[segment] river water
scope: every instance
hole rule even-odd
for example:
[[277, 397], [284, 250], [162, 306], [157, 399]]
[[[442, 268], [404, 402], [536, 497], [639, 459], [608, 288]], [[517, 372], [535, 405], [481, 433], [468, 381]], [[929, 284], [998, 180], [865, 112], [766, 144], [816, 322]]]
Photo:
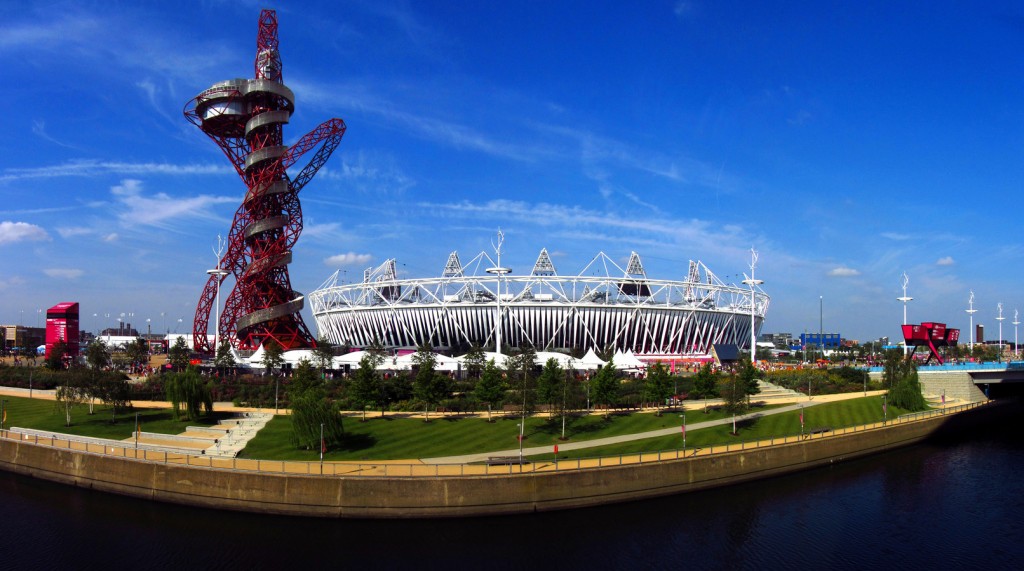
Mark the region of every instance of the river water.
[[929, 443], [811, 471], [726, 488], [646, 501], [581, 510], [509, 517], [422, 521], [356, 521], [271, 517], [167, 505], [72, 488], [0, 472], [0, 569], [237, 569], [290, 569], [317, 567], [542, 569], [546, 568], [855, 569], [886, 568], [909, 569], [1024, 569], [1024, 431], [1013, 418], [949, 440]]

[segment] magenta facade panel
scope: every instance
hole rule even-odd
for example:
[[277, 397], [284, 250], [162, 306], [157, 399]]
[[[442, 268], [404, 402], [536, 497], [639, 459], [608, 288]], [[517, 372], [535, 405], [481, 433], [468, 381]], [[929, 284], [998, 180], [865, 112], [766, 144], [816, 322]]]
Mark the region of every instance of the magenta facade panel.
[[45, 351], [46, 357], [50, 356], [53, 345], [59, 341], [63, 341], [67, 344], [68, 350], [67, 355], [73, 357], [79, 355], [79, 302], [62, 302], [48, 309], [46, 315], [46, 340]]

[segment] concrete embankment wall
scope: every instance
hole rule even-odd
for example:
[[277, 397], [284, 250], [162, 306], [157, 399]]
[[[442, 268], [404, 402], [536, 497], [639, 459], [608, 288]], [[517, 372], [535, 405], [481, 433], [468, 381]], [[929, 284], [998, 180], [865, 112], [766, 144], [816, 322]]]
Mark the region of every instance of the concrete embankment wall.
[[264, 513], [329, 517], [438, 517], [505, 514], [580, 507], [673, 494], [756, 479], [824, 465], [919, 442], [951, 419], [975, 413], [969, 412], [820, 439], [679, 460], [601, 468], [493, 476], [439, 477], [330, 477], [221, 470], [148, 462], [36, 445], [24, 442], [0, 439], [0, 469], [91, 489], [181, 504]]

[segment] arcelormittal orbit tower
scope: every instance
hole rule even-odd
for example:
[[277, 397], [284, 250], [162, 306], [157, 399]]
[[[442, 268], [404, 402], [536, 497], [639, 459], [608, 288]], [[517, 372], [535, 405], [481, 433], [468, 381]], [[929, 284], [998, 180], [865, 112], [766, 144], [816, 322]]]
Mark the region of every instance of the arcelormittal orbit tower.
[[[268, 339], [273, 339], [286, 349], [314, 346], [315, 342], [300, 314], [305, 296], [292, 289], [288, 271], [294, 245], [302, 229], [302, 216], [298, 193], [310, 181], [340, 143], [346, 127], [341, 119], [327, 120], [290, 147], [283, 145], [283, 129], [294, 109], [294, 94], [282, 82], [282, 63], [279, 51], [276, 12], [263, 9], [259, 19], [254, 79], [234, 79], [216, 83], [189, 102], [184, 112], [188, 120], [202, 129], [224, 152], [246, 185], [247, 192], [233, 219], [226, 250], [216, 271], [212, 270], [198, 304], [193, 325], [194, 348], [198, 351], [212, 352], [207, 336], [211, 314], [222, 282], [232, 275], [236, 283], [225, 302], [217, 332], [241, 349], [255, 349]], [[303, 154], [314, 149], [315, 155], [293, 180], [286, 172]]]

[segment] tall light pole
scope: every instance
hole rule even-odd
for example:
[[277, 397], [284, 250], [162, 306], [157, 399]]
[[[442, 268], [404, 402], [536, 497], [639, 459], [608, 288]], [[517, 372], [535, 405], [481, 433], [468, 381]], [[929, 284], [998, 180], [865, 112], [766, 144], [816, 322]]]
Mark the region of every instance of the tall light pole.
[[755, 321], [755, 310], [756, 306], [755, 287], [763, 283], [763, 280], [755, 279], [755, 270], [758, 257], [757, 251], [752, 246], [751, 251], [751, 261], [750, 265], [751, 273], [749, 278], [744, 279], [742, 283], [750, 286], [751, 296], [751, 338], [750, 357], [752, 363], [756, 363], [756, 344]]
[[969, 307], [966, 311], [970, 317], [970, 326], [969, 324], [970, 332], [970, 338], [969, 348], [973, 356], [973, 350], [975, 337], [975, 333], [973, 323], [973, 314], [978, 311], [973, 308], [974, 294], [972, 289], [969, 296]]
[[997, 305], [998, 315], [996, 319], [999, 323], [999, 342], [998, 346], [999, 348], [998, 361], [1001, 362], [1003, 350], [1002, 322], [1006, 318], [1002, 316], [1003, 306], [1000, 301]]
[[823, 336], [823, 296], [819, 296], [819, 341], [821, 348], [821, 357], [823, 361], [825, 358], [825, 344]]
[[501, 341], [502, 320], [501, 305], [501, 281], [503, 276], [511, 272], [510, 268], [501, 266], [501, 252], [504, 239], [503, 232], [499, 229], [497, 234], [498, 238], [496, 245], [492, 240], [492, 246], [495, 251], [497, 259], [496, 266], [488, 269], [486, 271], [497, 276], [496, 316], [495, 327], [496, 354], [501, 355], [502, 350]]
[[1019, 359], [1018, 329], [1017, 327], [1020, 323], [1018, 317], [1018, 311], [1015, 307], [1014, 314], [1014, 320], [1012, 323], [1014, 326], [1015, 339], [1014, 348], [1014, 353], [1015, 359]]
[[[909, 282], [909, 278], [905, 271], [902, 275], [902, 281], [903, 297], [896, 298], [903, 303], [903, 325], [907, 326], [907, 303], [914, 298], [907, 296], [907, 286]], [[906, 357], [908, 348], [905, 340], [904, 343], [904, 357]]]
[[207, 270], [207, 273], [212, 276], [217, 276], [216, 299], [215, 335], [214, 344], [214, 357], [216, 361], [216, 355], [219, 348], [219, 329], [220, 325], [219, 316], [220, 304], [219, 297], [220, 285], [224, 278], [229, 272], [220, 266], [221, 258], [226, 243], [219, 234], [217, 240], [217, 245], [213, 250], [217, 263], [216, 268]]

